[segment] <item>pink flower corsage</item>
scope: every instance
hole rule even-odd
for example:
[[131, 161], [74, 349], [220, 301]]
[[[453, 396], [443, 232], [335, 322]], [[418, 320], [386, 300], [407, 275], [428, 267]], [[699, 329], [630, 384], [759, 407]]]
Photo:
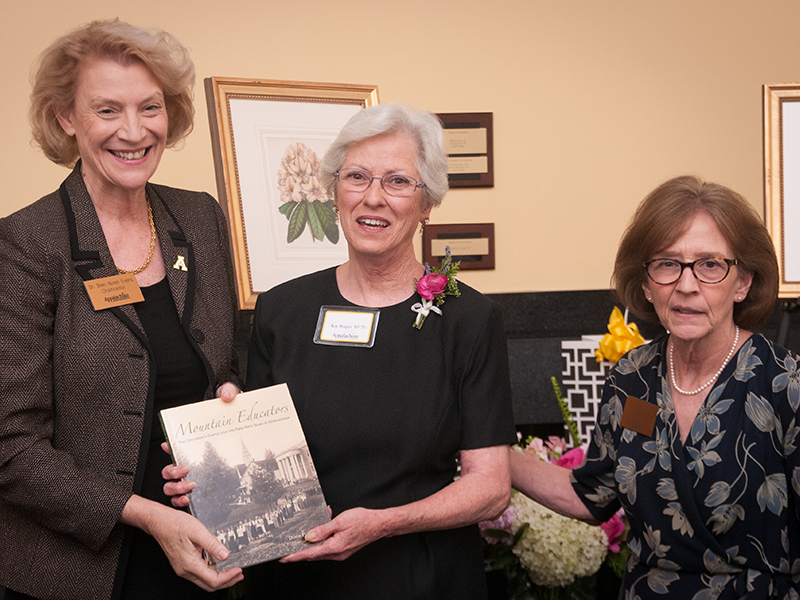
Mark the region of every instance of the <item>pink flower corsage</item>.
[[438, 307], [442, 305], [446, 295], [460, 296], [455, 277], [459, 269], [460, 262], [453, 262], [449, 246], [448, 245], [442, 267], [434, 270], [426, 263], [425, 268], [425, 275], [416, 281], [416, 290], [421, 296], [422, 302], [415, 303], [411, 309], [418, 314], [412, 326], [420, 330], [430, 311], [442, 315], [442, 311]]

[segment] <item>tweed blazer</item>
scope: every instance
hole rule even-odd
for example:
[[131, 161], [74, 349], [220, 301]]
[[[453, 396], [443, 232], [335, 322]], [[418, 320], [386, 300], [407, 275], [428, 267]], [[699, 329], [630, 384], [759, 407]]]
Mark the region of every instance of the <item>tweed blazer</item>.
[[[94, 311], [83, 281], [117, 274], [94, 206], [83, 182], [79, 164], [57, 191], [0, 221], [0, 548], [0, 584], [41, 599], [111, 598], [126, 526], [118, 523], [124, 504], [141, 486], [153, 414], [155, 372], [151, 348], [133, 305]], [[216, 387], [229, 379], [238, 384], [234, 343], [237, 309], [226, 223], [218, 204], [207, 194], [148, 184], [154, 221], [174, 302], [181, 322], [205, 366], [209, 383], [205, 397], [213, 397]]]

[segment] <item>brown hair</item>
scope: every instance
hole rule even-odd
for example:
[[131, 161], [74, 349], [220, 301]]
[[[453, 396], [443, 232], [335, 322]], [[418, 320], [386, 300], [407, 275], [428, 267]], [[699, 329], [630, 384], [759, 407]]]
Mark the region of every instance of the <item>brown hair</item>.
[[706, 213], [712, 218], [739, 261], [738, 268], [754, 276], [746, 299], [734, 305], [734, 322], [744, 329], [756, 329], [767, 319], [774, 309], [778, 292], [779, 272], [773, 243], [759, 215], [744, 198], [729, 188], [718, 184], [705, 182], [694, 176], [682, 176], [667, 181], [651, 192], [638, 207], [621, 241], [616, 258], [612, 280], [619, 300], [640, 318], [658, 322], [658, 317], [652, 304], [647, 301], [642, 286], [646, 274], [643, 263], [678, 240], [688, 228], [696, 213]]
[[195, 70], [187, 49], [168, 33], [158, 30], [148, 30], [115, 20], [94, 21], [59, 38], [40, 55], [32, 79], [33, 86], [29, 116], [34, 142], [40, 146], [47, 157], [57, 164], [71, 166], [80, 158], [75, 137], [66, 134], [57, 121], [55, 109], [59, 108], [68, 111], [73, 108], [80, 67], [89, 59], [110, 59], [125, 65], [136, 60], [152, 72], [164, 93], [168, 120], [167, 147], [173, 147], [192, 130], [194, 113], [192, 88], [195, 80]]

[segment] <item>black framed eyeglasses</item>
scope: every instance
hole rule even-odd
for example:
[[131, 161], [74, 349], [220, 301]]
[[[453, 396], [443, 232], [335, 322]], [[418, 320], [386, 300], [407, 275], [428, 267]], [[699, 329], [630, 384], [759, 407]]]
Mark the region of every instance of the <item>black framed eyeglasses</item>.
[[690, 262], [683, 262], [673, 259], [664, 258], [647, 261], [643, 263], [649, 278], [658, 285], [670, 285], [679, 280], [685, 268], [690, 268], [695, 278], [705, 284], [716, 284], [722, 282], [727, 276], [730, 271], [731, 266], [738, 265], [738, 259], [732, 259], [713, 257], [706, 257]]
[[417, 188], [425, 188], [425, 183], [420, 183], [412, 177], [399, 173], [393, 173], [382, 176], [375, 176], [367, 170], [359, 168], [344, 168], [334, 173], [344, 190], [354, 192], [365, 192], [369, 187], [374, 179], [379, 179], [383, 189], [387, 194], [398, 197], [408, 197], [414, 194]]

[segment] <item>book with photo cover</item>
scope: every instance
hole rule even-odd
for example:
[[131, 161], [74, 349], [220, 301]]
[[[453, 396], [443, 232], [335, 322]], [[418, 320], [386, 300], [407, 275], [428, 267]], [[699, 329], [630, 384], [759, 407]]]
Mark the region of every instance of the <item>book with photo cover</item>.
[[231, 552], [227, 561], [219, 561], [207, 555], [208, 563], [218, 571], [234, 567], [244, 567], [276, 559], [311, 546], [303, 537], [311, 529], [331, 520], [305, 437], [287, 386], [282, 384], [240, 394], [231, 402], [214, 399], [162, 410], [160, 417], [174, 463], [191, 467], [188, 479], [198, 484], [189, 495], [191, 511]]

